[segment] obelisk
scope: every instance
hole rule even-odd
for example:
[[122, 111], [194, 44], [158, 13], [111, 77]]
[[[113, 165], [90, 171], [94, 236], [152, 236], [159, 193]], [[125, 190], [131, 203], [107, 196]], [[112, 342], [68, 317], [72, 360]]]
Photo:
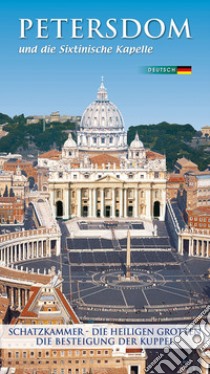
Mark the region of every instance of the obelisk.
[[130, 280], [131, 278], [131, 273], [130, 269], [131, 265], [131, 243], [130, 230], [128, 230], [127, 235], [127, 245], [126, 262], [126, 280]]

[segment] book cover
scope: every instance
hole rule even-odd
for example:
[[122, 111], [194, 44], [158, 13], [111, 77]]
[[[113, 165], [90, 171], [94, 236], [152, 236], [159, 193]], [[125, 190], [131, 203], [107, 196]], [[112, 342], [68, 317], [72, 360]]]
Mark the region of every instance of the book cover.
[[21, 0], [17, 3], [12, 0], [1, 5], [0, 40], [1, 51], [0, 162], [0, 264], [1, 373], [124, 374], [161, 373], [209, 373], [209, 313], [210, 192], [209, 57], [209, 4], [204, 0], [192, 3], [187, 0], [168, 3], [164, 1], [97, 2], [93, 1], [28, 2]]

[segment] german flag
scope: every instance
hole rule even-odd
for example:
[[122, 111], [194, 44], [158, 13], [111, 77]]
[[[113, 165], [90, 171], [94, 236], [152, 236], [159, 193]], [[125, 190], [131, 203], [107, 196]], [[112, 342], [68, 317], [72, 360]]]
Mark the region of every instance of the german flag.
[[190, 66], [177, 66], [177, 74], [183, 74], [181, 75], [186, 74], [188, 74], [186, 75], [192, 74], [192, 67]]

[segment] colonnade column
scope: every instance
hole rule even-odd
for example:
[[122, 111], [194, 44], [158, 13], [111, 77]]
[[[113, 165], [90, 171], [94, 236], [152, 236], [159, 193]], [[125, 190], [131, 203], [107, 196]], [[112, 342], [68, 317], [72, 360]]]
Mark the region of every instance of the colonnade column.
[[91, 217], [93, 216], [93, 208], [94, 210], [93, 204], [92, 193], [93, 191], [90, 187], [89, 189], [89, 205], [88, 212], [88, 216]]
[[77, 216], [80, 217], [81, 217], [81, 189], [78, 189], [77, 192]]
[[114, 187], [112, 190], [112, 207], [111, 216], [114, 218], [116, 215], [115, 204], [116, 196], [116, 192]]
[[124, 218], [127, 218], [127, 189], [124, 189]]
[[94, 219], [96, 217], [97, 205], [96, 192], [96, 188], [93, 188], [92, 192], [93, 194], [93, 208], [92, 215]]
[[122, 188], [120, 188], [119, 193], [119, 204], [120, 208], [119, 211], [119, 217], [122, 218], [123, 216], [123, 192]]
[[101, 212], [100, 216], [103, 217], [104, 217], [104, 190], [103, 187], [100, 191], [100, 198], [101, 196], [100, 200], [100, 204]]
[[146, 191], [146, 216], [147, 218], [151, 218], [151, 190], [149, 189], [147, 190]]
[[136, 219], [139, 215], [139, 208], [138, 193], [138, 189], [135, 189], [134, 196], [134, 216]]

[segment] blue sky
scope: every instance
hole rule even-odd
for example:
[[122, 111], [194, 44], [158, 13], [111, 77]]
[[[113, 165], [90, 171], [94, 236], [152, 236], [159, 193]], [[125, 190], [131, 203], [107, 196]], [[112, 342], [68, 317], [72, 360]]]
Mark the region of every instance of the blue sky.
[[[104, 2], [94, 1], [70, 1], [60, 0], [56, 2], [48, 1], [18, 1], [11, 0], [1, 5], [0, 20], [0, 62], [1, 66], [0, 73], [1, 88], [0, 93], [0, 112], [6, 113], [12, 116], [16, 114], [48, 114], [53, 111], [59, 111], [63, 114], [81, 115], [88, 104], [95, 99], [101, 75], [103, 75], [110, 99], [119, 107], [125, 120], [126, 127], [139, 124], [149, 124], [164, 121], [181, 124], [190, 123], [197, 129], [206, 124], [210, 125], [210, 68], [210, 25], [209, 21], [210, 7], [207, 0], [196, 2], [184, 0], [170, 1], [135, 1], [131, 0], [118, 2], [109, 0]], [[118, 37], [113, 40], [105, 40], [99, 39], [91, 40], [83, 39], [73, 40], [69, 37], [70, 29], [66, 24], [63, 40], [56, 41], [53, 28], [50, 29], [50, 37], [46, 40], [36, 40], [35, 35], [36, 28], [34, 27], [27, 40], [19, 40], [20, 29], [19, 18], [85, 18], [99, 18], [102, 22], [109, 18], [136, 18], [142, 23], [151, 18], [161, 18], [168, 27], [170, 18], [174, 19], [179, 27], [188, 17], [191, 27], [192, 39], [188, 41], [184, 38], [169, 40], [165, 37], [157, 40], [148, 39], [143, 35], [133, 40], [123, 40]], [[149, 55], [143, 54], [128, 56], [114, 53], [110, 55], [61, 55], [57, 53], [53, 55], [43, 55], [39, 53], [31, 55], [18, 54], [19, 46], [33, 46], [38, 45], [38, 50], [44, 45], [58, 46], [62, 44], [75, 45], [103, 45], [116, 47], [117, 44], [132, 46], [150, 45], [154, 47], [154, 52]], [[146, 65], [192, 65], [193, 71], [192, 76], [162, 75], [144, 75], [140, 73], [140, 68]]]

